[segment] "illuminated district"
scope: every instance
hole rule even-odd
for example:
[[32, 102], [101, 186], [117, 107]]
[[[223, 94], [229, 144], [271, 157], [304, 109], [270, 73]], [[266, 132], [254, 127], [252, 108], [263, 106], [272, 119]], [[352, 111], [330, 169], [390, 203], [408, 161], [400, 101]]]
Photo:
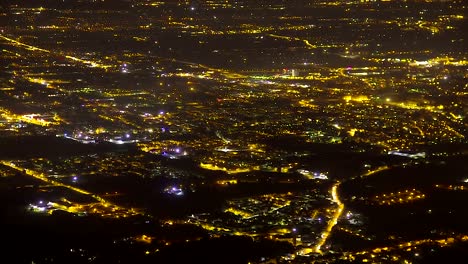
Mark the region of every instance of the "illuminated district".
[[17, 263], [189, 263], [424, 263], [467, 258], [468, 232], [466, 206], [468, 201], [467, 146], [468, 54], [466, 48], [467, 4], [463, 1], [405, 1], [205, 0], [169, 1], [129, 0], [25, 1], [5, 0], [0, 5], [0, 191], [11, 232], [4, 237]]

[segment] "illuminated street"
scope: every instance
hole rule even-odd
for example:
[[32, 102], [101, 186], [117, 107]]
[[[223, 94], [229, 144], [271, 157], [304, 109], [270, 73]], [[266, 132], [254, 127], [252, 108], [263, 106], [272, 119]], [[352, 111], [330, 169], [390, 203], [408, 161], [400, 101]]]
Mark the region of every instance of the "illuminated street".
[[67, 185], [57, 181], [49, 179], [46, 175], [37, 172], [29, 169], [23, 168], [16, 166], [13, 162], [9, 161], [5, 161], [1, 160], [0, 164], [11, 168], [27, 175], [35, 178], [57, 187], [64, 187], [73, 191], [89, 196], [98, 201], [101, 206], [99, 210], [100, 211], [94, 210], [93, 213], [99, 213], [99, 214], [111, 217], [124, 217], [133, 215], [140, 214], [139, 212], [133, 209], [129, 209], [123, 208], [114, 204], [110, 202], [98, 195], [89, 192], [73, 186]]
[[333, 202], [337, 204], [338, 206], [333, 216], [329, 222], [326, 228], [321, 235], [321, 238], [317, 244], [314, 249], [314, 251], [318, 253], [322, 253], [321, 248], [327, 241], [327, 239], [332, 231], [332, 230], [337, 223], [344, 209], [344, 204], [340, 201], [337, 193], [337, 189], [339, 185], [339, 183], [335, 185], [334, 185], [331, 191]]

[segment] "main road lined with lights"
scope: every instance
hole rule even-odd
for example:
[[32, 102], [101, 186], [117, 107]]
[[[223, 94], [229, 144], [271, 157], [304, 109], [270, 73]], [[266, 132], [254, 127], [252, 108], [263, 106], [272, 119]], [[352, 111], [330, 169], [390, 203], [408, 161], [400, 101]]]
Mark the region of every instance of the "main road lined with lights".
[[[4, 35], [0, 35], [0, 39], [2, 39], [7, 41], [15, 46], [24, 48], [28, 50], [41, 52], [53, 54], [58, 53], [49, 50], [34, 46], [24, 43], [21, 42], [12, 38], [7, 37]], [[114, 66], [108, 65], [107, 65], [96, 62], [95, 61], [85, 60], [73, 56], [60, 54], [61, 55], [63, 55], [66, 59], [93, 67], [105, 69], [112, 67]]]
[[120, 214], [125, 215], [136, 215], [141, 213], [133, 209], [128, 209], [117, 205], [105, 199], [98, 195], [82, 189], [69, 185], [50, 179], [43, 173], [38, 172], [33, 170], [21, 167], [10, 161], [1, 160], [0, 164], [21, 172], [27, 175], [35, 178], [52, 185], [56, 187], [63, 187], [81, 194], [91, 197], [99, 202], [103, 207], [108, 209], [107, 215], [111, 215], [115, 214], [120, 215]]
[[[326, 227], [320, 235], [320, 238], [314, 246], [300, 249], [297, 253], [299, 255], [307, 255], [311, 253], [316, 253], [323, 254], [321, 249], [327, 241], [330, 236], [333, 229], [338, 223], [338, 221], [342, 214], [344, 210], [344, 205], [339, 198], [338, 189], [342, 182], [339, 181], [333, 185], [330, 191], [332, 198], [333, 203], [337, 204], [336, 210], [331, 218], [328, 222]], [[350, 178], [350, 180], [360, 177], [367, 177], [386, 170], [392, 168], [388, 166], [381, 166], [372, 170], [360, 175], [356, 177]]]
[[337, 191], [337, 189], [341, 183], [340, 181], [333, 186], [331, 190], [332, 198], [333, 202], [337, 204], [338, 206], [337, 210], [336, 211], [333, 216], [328, 223], [326, 228], [322, 233], [320, 239], [316, 245], [315, 246], [313, 251], [317, 253], [322, 253], [321, 248], [326, 242], [334, 226], [337, 225], [339, 219], [344, 209], [344, 205], [340, 200]]

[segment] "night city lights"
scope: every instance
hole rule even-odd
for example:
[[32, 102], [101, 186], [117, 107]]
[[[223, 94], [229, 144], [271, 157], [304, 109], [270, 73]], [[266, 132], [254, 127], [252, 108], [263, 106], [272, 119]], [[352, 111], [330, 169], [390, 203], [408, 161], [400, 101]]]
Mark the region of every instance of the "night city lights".
[[3, 228], [2, 263], [323, 263], [466, 263], [468, 258], [468, 71], [467, 26], [468, 2], [461, 0], [178, 0], [164, 1], [142, 0], [0, 0], [0, 191]]

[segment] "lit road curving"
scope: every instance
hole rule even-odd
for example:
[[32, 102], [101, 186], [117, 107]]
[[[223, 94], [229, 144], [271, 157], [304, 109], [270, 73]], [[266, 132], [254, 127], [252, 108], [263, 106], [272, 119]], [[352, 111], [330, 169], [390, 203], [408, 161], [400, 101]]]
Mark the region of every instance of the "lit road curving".
[[[337, 223], [344, 209], [344, 204], [340, 201], [337, 189], [340, 186], [341, 182], [338, 182], [332, 187], [331, 192], [333, 202], [337, 204], [338, 206], [337, 210], [332, 217], [328, 223], [326, 229], [322, 233], [320, 239], [314, 248], [313, 252], [322, 254], [321, 248], [326, 242], [333, 228]], [[367, 177], [382, 171], [390, 169], [390, 166], [382, 166], [381, 166], [360, 176], [363, 177]]]
[[[309, 247], [300, 249], [297, 253], [299, 255], [306, 255], [312, 253], [316, 253], [321, 254], [323, 253], [321, 249], [322, 247], [327, 241], [333, 229], [337, 224], [339, 219], [344, 211], [344, 205], [339, 198], [338, 189], [342, 182], [336, 182], [332, 187], [330, 191], [332, 198], [332, 200], [337, 206], [336, 210], [331, 218], [328, 222], [326, 228], [322, 232], [318, 241], [313, 247]], [[350, 180], [360, 177], [367, 177], [386, 170], [392, 168], [388, 166], [381, 166], [372, 170], [360, 175], [356, 177], [350, 178]]]
[[344, 209], [344, 204], [340, 201], [337, 190], [341, 182], [338, 182], [333, 186], [331, 190], [332, 198], [333, 202], [337, 204], [339, 206], [338, 207], [332, 218], [329, 221], [326, 228], [322, 233], [320, 239], [316, 245], [315, 246], [313, 251], [317, 253], [322, 253], [321, 248], [326, 242], [333, 228], [337, 223]]

